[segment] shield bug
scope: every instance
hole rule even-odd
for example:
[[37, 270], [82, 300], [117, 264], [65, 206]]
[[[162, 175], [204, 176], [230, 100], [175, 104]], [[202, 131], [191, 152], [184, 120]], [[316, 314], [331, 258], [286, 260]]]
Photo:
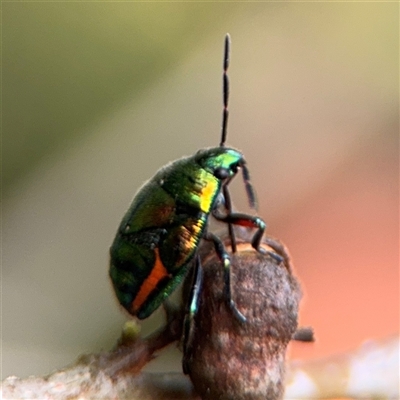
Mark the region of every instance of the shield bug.
[[[262, 219], [256, 216], [233, 212], [228, 187], [233, 177], [241, 170], [250, 206], [254, 209], [256, 205], [255, 193], [250, 182], [249, 172], [243, 155], [239, 150], [225, 146], [227, 132], [229, 85], [227, 73], [229, 62], [230, 38], [228, 34], [225, 39], [223, 66], [223, 114], [221, 140], [219, 146], [200, 150], [192, 156], [180, 159], [169, 164], [162, 168], [140, 188], [121, 222], [110, 250], [111, 261], [109, 273], [119, 302], [129, 313], [141, 319], [147, 318], [161, 305], [182, 281], [189, 269], [195, 264], [194, 284], [189, 305], [189, 317], [185, 323], [185, 332], [188, 333], [191, 321], [197, 309], [202, 276], [198, 250], [201, 240], [212, 241], [223, 266], [224, 274], [224, 295], [228, 305], [238, 319], [245, 322], [245, 317], [239, 312], [231, 296], [230, 279], [230, 271], [231, 261], [223, 243], [218, 237], [207, 230], [210, 215], [228, 225], [232, 251], [236, 251], [233, 224], [257, 229], [251, 241], [253, 248], [261, 252], [260, 244], [266, 225]], [[280, 256], [270, 253], [280, 261]]]

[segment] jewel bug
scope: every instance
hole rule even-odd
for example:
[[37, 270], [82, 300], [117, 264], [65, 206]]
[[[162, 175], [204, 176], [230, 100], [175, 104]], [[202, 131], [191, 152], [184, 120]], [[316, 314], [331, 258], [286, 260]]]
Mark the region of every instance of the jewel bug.
[[[230, 278], [231, 261], [223, 243], [215, 234], [207, 231], [208, 221], [210, 214], [217, 220], [228, 224], [232, 252], [236, 251], [233, 224], [257, 229], [251, 241], [253, 248], [261, 252], [260, 244], [266, 225], [262, 219], [256, 216], [233, 212], [228, 186], [237, 173], [241, 169], [250, 207], [256, 209], [256, 199], [245, 160], [241, 152], [225, 145], [227, 135], [229, 84], [227, 72], [229, 64], [230, 36], [225, 36], [223, 67], [223, 113], [221, 139], [218, 147], [199, 150], [193, 156], [182, 158], [163, 167], [139, 189], [121, 222], [110, 250], [110, 268], [109, 272], [116, 295], [121, 305], [131, 314], [141, 319], [147, 318], [161, 305], [182, 281], [189, 269], [195, 264], [194, 284], [189, 302], [189, 319], [185, 320], [185, 331], [189, 330], [190, 321], [196, 312], [198, 295], [201, 288], [201, 264], [198, 252], [201, 240], [212, 241], [223, 266], [224, 274], [224, 295], [228, 305], [236, 317], [243, 322], [245, 318], [236, 307], [231, 295]], [[273, 257], [281, 261], [278, 255], [271, 253]]]

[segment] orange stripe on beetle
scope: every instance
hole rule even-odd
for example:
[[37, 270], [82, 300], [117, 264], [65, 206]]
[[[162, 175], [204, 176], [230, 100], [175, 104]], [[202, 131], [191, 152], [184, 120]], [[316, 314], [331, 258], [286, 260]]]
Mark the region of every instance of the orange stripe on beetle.
[[156, 287], [161, 280], [166, 277], [171, 277], [171, 273], [170, 275], [160, 259], [158, 247], [157, 249], [156, 247], [155, 252], [156, 257], [154, 265], [149, 275], [143, 282], [138, 293], [137, 294], [131, 305], [131, 313], [136, 314], [140, 308], [144, 303], [150, 294]]

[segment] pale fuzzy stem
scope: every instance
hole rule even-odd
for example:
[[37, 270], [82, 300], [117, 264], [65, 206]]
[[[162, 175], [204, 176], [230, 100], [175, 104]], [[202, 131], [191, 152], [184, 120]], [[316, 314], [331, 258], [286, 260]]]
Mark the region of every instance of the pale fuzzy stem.
[[3, 381], [0, 395], [0, 399], [72, 400], [153, 400], [202, 400], [192, 394], [192, 386], [190, 380], [181, 373], [150, 374], [142, 373], [136, 376], [126, 375], [113, 380], [101, 371], [93, 371], [90, 366], [77, 365], [62, 371], [58, 371], [47, 377], [30, 377], [22, 380], [16, 377], [10, 377]]
[[389, 339], [378, 341], [368, 341], [355, 351], [318, 360], [313, 362], [307, 361], [292, 362], [288, 368], [284, 400], [323, 399], [346, 398], [359, 399], [399, 400], [399, 337], [393, 337]]
[[[300, 400], [345, 398], [360, 399], [399, 400], [399, 337], [378, 341], [369, 341], [353, 352], [314, 361], [291, 362], [288, 367], [285, 400]], [[68, 368], [54, 373], [47, 377], [30, 377], [26, 379], [11, 377], [3, 381], [0, 398], [7, 399], [115, 399], [166, 400], [173, 399], [200, 400], [192, 391], [189, 379], [182, 374], [145, 374], [120, 376], [114, 381], [100, 369], [96, 369], [93, 363], [89, 362], [80, 362]], [[88, 356], [89, 360], [96, 355]]]

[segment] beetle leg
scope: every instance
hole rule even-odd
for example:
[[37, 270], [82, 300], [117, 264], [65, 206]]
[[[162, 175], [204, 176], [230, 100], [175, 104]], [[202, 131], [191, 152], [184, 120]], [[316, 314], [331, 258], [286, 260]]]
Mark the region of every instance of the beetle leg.
[[[262, 219], [258, 217], [245, 214], [237, 213], [232, 213], [225, 215], [221, 215], [216, 212], [213, 212], [213, 216], [218, 220], [225, 223], [247, 227], [256, 228], [257, 230], [252, 239], [252, 247], [261, 253], [266, 253], [260, 246], [266, 226], [266, 223]], [[282, 257], [274, 252], [268, 252], [269, 255], [279, 263], [283, 262], [284, 260]]]
[[192, 328], [194, 319], [198, 311], [201, 290], [203, 278], [203, 272], [199, 256], [197, 255], [195, 259], [195, 266], [192, 285], [188, 304], [185, 315], [183, 329], [183, 351], [184, 355], [182, 363], [182, 366], [184, 374], [189, 374], [188, 359], [190, 356], [191, 349], [192, 343]]
[[285, 265], [289, 268], [290, 272], [293, 269], [290, 257], [288, 252], [286, 248], [283, 244], [276, 240], [270, 237], [265, 237], [264, 239], [264, 243], [265, 243], [270, 247], [279, 255], [283, 258]]
[[[223, 185], [223, 194], [225, 202], [224, 203], [228, 216], [232, 214], [232, 204], [229, 191], [227, 185]], [[237, 249], [233, 226], [232, 223], [228, 223], [229, 236], [230, 238], [231, 243], [232, 253], [236, 253]]]
[[229, 307], [237, 319], [241, 322], [246, 322], [246, 318], [237, 308], [235, 303], [232, 298], [231, 292], [230, 277], [230, 273], [231, 261], [229, 256], [222, 241], [215, 235], [211, 233], [207, 233], [203, 238], [213, 242], [216, 252], [222, 263], [224, 270], [224, 296], [227, 302], [228, 307]]

